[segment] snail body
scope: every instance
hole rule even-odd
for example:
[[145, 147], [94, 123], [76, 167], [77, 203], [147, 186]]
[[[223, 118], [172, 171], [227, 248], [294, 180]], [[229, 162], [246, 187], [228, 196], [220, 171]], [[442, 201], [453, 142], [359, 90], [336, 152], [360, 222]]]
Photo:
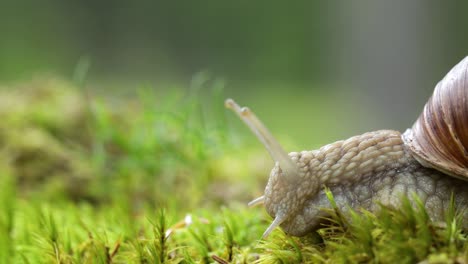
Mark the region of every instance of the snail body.
[[425, 206], [430, 217], [436, 221], [442, 220], [453, 195], [456, 207], [463, 212], [463, 226], [468, 229], [468, 56], [448, 73], [436, 87], [433, 95], [429, 100], [420, 116], [411, 129], [402, 134], [392, 130], [381, 130], [367, 133], [329, 144], [317, 150], [286, 153], [261, 122], [247, 107], [241, 108], [231, 99], [226, 100], [226, 106], [234, 110], [256, 135], [265, 146], [275, 162], [263, 196], [252, 201], [250, 205], [264, 203], [266, 210], [274, 219], [262, 237], [266, 237], [275, 228], [279, 226], [290, 235], [301, 236], [320, 227], [325, 213], [321, 208], [331, 207], [324, 190], [324, 185], [330, 189], [338, 207], [344, 211], [349, 207], [356, 209], [362, 208], [374, 212], [380, 208], [380, 204], [397, 207], [403, 195], [411, 199], [415, 193]]

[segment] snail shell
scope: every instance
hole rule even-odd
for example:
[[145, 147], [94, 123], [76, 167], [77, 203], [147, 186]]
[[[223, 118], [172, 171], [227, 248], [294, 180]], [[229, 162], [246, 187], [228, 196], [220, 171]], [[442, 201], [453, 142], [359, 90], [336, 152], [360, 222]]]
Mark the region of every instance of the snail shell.
[[411, 129], [407, 130], [402, 137], [404, 142], [412, 152], [414, 157], [422, 164], [427, 167], [431, 167], [450, 175], [468, 181], [468, 74], [468, 56], [449, 72], [437, 85], [432, 96], [425, 106], [423, 111]]
[[430, 217], [435, 220], [442, 220], [453, 193], [457, 208], [464, 210], [463, 225], [468, 229], [468, 56], [447, 74], [443, 80], [439, 82], [420, 116], [411, 129], [407, 130], [403, 135], [399, 131], [383, 130], [366, 133], [327, 145], [317, 150], [297, 152], [287, 154], [262, 123], [249, 108], [239, 106], [230, 98], [224, 103], [240, 117], [264, 145], [275, 162], [264, 195], [252, 201], [249, 205], [264, 203], [268, 212], [274, 219], [262, 237], [266, 237], [276, 227], [281, 226], [286, 233], [298, 236], [304, 235], [319, 227], [325, 213], [321, 208], [330, 206], [322, 186], [328, 186], [333, 193], [338, 206], [344, 212], [350, 206], [355, 209], [363, 208], [370, 211], [378, 211], [380, 204], [398, 207], [402, 195], [411, 198], [415, 192], [424, 204]]

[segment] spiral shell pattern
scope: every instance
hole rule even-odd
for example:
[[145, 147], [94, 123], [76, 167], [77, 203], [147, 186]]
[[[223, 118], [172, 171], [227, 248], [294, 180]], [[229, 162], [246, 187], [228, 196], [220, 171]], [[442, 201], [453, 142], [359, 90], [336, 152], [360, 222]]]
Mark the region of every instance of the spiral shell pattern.
[[460, 61], [437, 85], [432, 96], [425, 106], [423, 111], [411, 129], [409, 129], [403, 134], [402, 138], [407, 147], [411, 150], [414, 157], [424, 166], [433, 168], [455, 177], [468, 181], [468, 57]]

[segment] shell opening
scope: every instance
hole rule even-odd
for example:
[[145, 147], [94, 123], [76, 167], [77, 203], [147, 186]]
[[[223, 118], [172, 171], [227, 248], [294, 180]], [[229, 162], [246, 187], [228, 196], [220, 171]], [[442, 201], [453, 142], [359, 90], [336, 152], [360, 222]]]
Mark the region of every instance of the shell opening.
[[281, 146], [264, 125], [248, 107], [240, 107], [235, 101], [231, 99], [227, 99], [225, 102], [225, 106], [230, 109], [234, 111], [240, 118], [250, 129], [257, 137], [262, 143], [268, 151], [270, 155], [275, 162], [279, 162], [280, 167], [283, 173], [286, 177], [285, 178], [289, 180], [294, 179], [298, 172], [298, 168]]

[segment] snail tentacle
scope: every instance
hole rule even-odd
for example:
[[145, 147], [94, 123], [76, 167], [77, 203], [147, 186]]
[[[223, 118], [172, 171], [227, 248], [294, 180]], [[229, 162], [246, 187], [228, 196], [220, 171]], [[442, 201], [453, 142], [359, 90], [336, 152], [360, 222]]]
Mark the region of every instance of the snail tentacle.
[[265, 198], [263, 195], [261, 196], [257, 198], [256, 198], [248, 203], [248, 206], [251, 207], [261, 204], [263, 204], [265, 199]]
[[240, 107], [235, 101], [231, 99], [227, 99], [225, 102], [225, 106], [230, 109], [234, 111], [240, 118], [250, 129], [257, 137], [262, 143], [268, 151], [270, 155], [274, 161], [279, 163], [284, 175], [287, 180], [293, 180], [297, 178], [296, 176], [298, 173], [298, 168], [281, 146], [264, 125], [248, 107]]
[[263, 234], [262, 237], [262, 239], [266, 239], [272, 231], [278, 227], [284, 222], [285, 218], [283, 215], [284, 214], [277, 214], [274, 220], [273, 221]]

